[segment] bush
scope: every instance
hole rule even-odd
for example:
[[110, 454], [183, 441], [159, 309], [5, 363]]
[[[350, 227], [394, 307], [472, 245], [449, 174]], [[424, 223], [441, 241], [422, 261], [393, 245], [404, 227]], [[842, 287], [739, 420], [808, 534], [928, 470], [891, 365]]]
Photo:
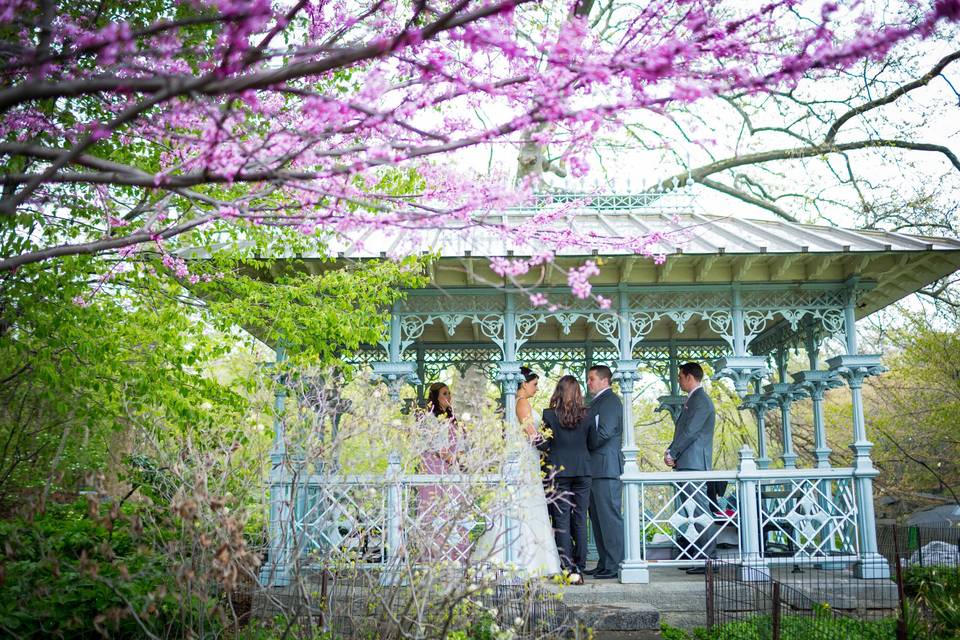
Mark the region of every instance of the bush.
[[208, 603], [182, 603], [178, 601], [174, 580], [163, 556], [156, 552], [156, 535], [165, 536], [170, 532], [150, 531], [150, 544], [145, 544], [142, 520], [133, 506], [108, 508], [80, 501], [70, 504], [49, 506], [45, 512], [30, 519], [22, 518], [0, 522], [0, 547], [4, 552], [0, 573], [0, 635], [24, 638], [47, 638], [51, 637], [92, 638], [107, 635], [143, 635], [143, 628], [170, 630], [177, 628], [185, 606], [204, 606]]
[[904, 591], [913, 598], [921, 612], [921, 619], [925, 622], [927, 636], [931, 638], [960, 638], [960, 570], [956, 567], [910, 567], [904, 571]]

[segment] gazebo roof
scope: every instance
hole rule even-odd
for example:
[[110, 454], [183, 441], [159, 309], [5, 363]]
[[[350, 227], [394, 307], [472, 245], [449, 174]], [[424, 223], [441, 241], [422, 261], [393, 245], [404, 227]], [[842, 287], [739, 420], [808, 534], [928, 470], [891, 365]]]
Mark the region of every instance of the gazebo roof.
[[[411, 292], [411, 296], [477, 292], [495, 293], [493, 289], [521, 285], [549, 293], [568, 292], [566, 268], [595, 258], [601, 273], [591, 280], [596, 292], [607, 293], [626, 287], [628, 291], [693, 293], [711, 290], [727, 290], [734, 282], [746, 287], [773, 287], [781, 290], [840, 287], [856, 276], [862, 284], [855, 315], [860, 319], [960, 269], [960, 240], [796, 223], [779, 220], [753, 220], [731, 215], [704, 215], [691, 212], [691, 201], [666, 194], [587, 196], [578, 194], [538, 196], [533, 208], [504, 210], [457, 228], [367, 231], [361, 235], [330, 239], [329, 250], [337, 259], [332, 261], [318, 255], [290, 255], [270, 270], [290, 268], [319, 273], [353, 261], [422, 252], [436, 253], [440, 258], [431, 264], [431, 287]], [[535, 244], [510, 243], [492, 227], [497, 224], [512, 227], [522, 226], [573, 230], [580, 236], [596, 237], [596, 246], [560, 249], [551, 267], [536, 268], [526, 275], [509, 281], [491, 270], [488, 257], [529, 257], [542, 252]], [[650, 247], [652, 253], [667, 256], [663, 264], [614, 246], [619, 238], [647, 236], [659, 233], [659, 242]], [[201, 259], [208, 253], [203, 248], [182, 251], [184, 257]], [[438, 339], [449, 340], [455, 336], [438, 334]], [[563, 213], [550, 219], [551, 211]]]
[[[743, 283], [802, 283], [843, 281], [855, 275], [876, 285], [861, 297], [856, 316], [863, 317], [906, 296], [960, 268], [960, 240], [881, 231], [848, 229], [775, 220], [753, 220], [731, 215], [704, 215], [688, 212], [650, 212], [650, 204], [640, 196], [594, 196], [588, 206], [577, 206], [547, 226], [572, 229], [580, 236], [596, 234], [599, 246], [610, 247], [600, 239], [661, 235], [663, 239], [650, 249], [668, 257], [662, 265], [624, 249], [599, 249], [569, 248], [559, 251], [555, 263], [562, 268], [592, 257], [600, 257], [601, 274], [591, 280], [596, 285], [687, 285]], [[486, 257], [529, 257], [539, 252], [537, 247], [509, 243], [489, 227], [478, 226], [455, 229], [427, 229], [399, 234], [378, 230], [359, 238], [333, 243], [331, 248], [342, 260], [378, 258], [409, 251], [434, 252], [440, 256], [431, 273], [434, 286], [448, 288], [502, 285], [507, 283], [490, 269]], [[534, 217], [544, 209], [513, 209], [484, 218], [485, 223], [512, 226], [542, 224]], [[541, 286], [565, 287], [566, 279], [563, 268], [534, 273], [520, 283], [540, 282]]]

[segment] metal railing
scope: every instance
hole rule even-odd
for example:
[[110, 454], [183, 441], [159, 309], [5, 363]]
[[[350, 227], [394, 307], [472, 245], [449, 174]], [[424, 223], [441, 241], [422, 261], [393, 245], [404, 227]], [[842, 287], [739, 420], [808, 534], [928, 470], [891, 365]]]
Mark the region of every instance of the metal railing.
[[855, 475], [854, 468], [760, 470], [756, 468], [751, 451], [743, 450], [739, 469], [727, 471], [635, 473], [622, 476], [624, 484], [634, 489], [624, 493], [639, 500], [639, 527], [627, 527], [628, 535], [636, 535], [632, 548], [639, 550], [639, 557], [626, 559], [626, 565], [663, 565], [702, 564], [710, 557], [743, 563], [757, 579], [765, 579], [769, 566], [777, 564], [850, 563], [858, 559], [858, 528]]
[[[270, 476], [270, 522], [268, 558], [261, 571], [261, 583], [277, 586], [289, 584], [291, 572], [309, 571], [314, 566], [343, 565], [377, 567], [388, 570], [410, 560], [447, 561], [461, 566], [473, 561], [507, 566], [516, 558], [517, 507], [513, 500], [519, 486], [516, 460], [508, 463], [501, 473], [479, 474], [452, 473], [438, 474], [404, 474], [398, 456], [392, 456], [383, 474], [346, 475], [297, 473], [283, 467], [275, 469]], [[474, 557], [479, 537], [486, 532], [495, 533], [480, 558]]]

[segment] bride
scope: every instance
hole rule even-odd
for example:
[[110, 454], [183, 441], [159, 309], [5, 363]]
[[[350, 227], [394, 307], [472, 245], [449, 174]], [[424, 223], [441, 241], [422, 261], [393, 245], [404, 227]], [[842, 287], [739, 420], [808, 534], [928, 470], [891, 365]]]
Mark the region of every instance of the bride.
[[[532, 410], [530, 400], [538, 391], [539, 376], [527, 367], [520, 367], [524, 379], [518, 386], [516, 401], [516, 416], [521, 429], [508, 430], [508, 438], [515, 441], [508, 443], [519, 447], [519, 490], [508, 509], [515, 534], [513, 564], [532, 577], [561, 574], [560, 560], [550, 519], [540, 471], [540, 455], [534, 443], [540, 438], [539, 418]], [[507, 541], [500, 526], [487, 530], [477, 544], [479, 549], [490, 551], [495, 545], [502, 548]]]

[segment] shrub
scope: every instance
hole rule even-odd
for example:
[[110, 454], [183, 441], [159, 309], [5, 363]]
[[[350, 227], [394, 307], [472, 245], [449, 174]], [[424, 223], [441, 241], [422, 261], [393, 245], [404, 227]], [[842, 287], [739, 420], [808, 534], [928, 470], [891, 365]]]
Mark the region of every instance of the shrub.
[[[164, 557], [156, 551], [155, 538], [147, 545], [137, 509], [131, 506], [104, 507], [79, 501], [71, 504], [49, 506], [45, 512], [30, 518], [21, 518], [0, 522], [0, 547], [4, 552], [0, 572], [0, 635], [24, 638], [70, 637], [81, 638], [109, 635], [143, 635], [143, 628], [170, 630], [177, 627], [185, 606], [209, 606], [203, 602], [179, 603], [173, 578]], [[151, 531], [149, 536], [165, 536], [171, 533]]]
[[960, 570], [956, 567], [910, 567], [904, 571], [904, 591], [913, 597], [927, 628], [927, 633], [930, 638], [953, 638], [960, 637]]
[[205, 599], [194, 594], [183, 597], [169, 558], [163, 551], [163, 543], [172, 539], [176, 532], [151, 526], [145, 532], [143, 522], [153, 522], [142, 505], [101, 505], [92, 500], [50, 506], [42, 514], [0, 522], [0, 547], [4, 551], [0, 572], [0, 635], [22, 638], [98, 638], [103, 636], [138, 637], [148, 630], [168, 636], [184, 635], [187, 627], [203, 632], [221, 628], [216, 596]]

